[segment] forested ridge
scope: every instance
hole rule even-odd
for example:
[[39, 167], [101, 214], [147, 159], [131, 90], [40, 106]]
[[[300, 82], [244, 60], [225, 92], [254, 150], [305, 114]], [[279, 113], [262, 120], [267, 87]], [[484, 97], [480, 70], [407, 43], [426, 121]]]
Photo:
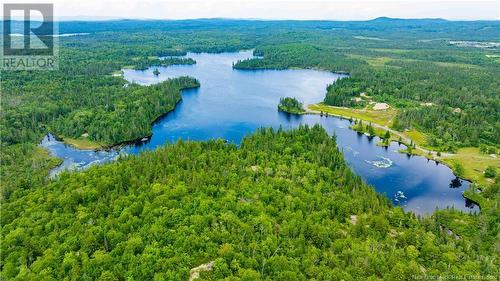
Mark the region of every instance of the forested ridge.
[[[410, 280], [415, 276], [498, 276], [498, 253], [491, 250], [495, 243], [495, 233], [489, 233], [487, 218], [450, 211], [440, 212], [421, 220], [397, 207], [392, 207], [384, 195], [379, 195], [348, 168], [334, 141], [320, 126], [310, 128], [304, 127], [290, 131], [263, 129], [244, 139], [240, 148], [220, 141], [196, 142], [180, 142], [165, 146], [157, 150], [123, 158], [114, 163], [93, 167], [83, 172], [62, 174], [58, 180], [25, 192], [18, 192], [2, 205], [2, 273], [2, 279], [35, 280], [187, 280], [191, 268], [215, 260], [213, 271], [201, 273], [202, 280], [216, 280], [230, 277], [234, 280], [342, 280]], [[447, 227], [453, 226], [458, 217], [469, 224], [455, 226], [452, 233]]]
[[1, 71], [0, 165], [1, 201], [1, 280], [61, 280], [73, 278], [83, 280], [144, 280], [187, 279], [190, 268], [215, 260], [214, 270], [201, 276], [207, 280], [231, 276], [242, 279], [297, 280], [410, 280], [413, 274], [459, 276], [498, 275], [499, 187], [498, 172], [490, 187], [470, 194], [481, 206], [481, 214], [469, 215], [453, 210], [436, 211], [431, 217], [417, 219], [411, 214], [390, 206], [386, 199], [367, 186], [347, 168], [332, 139], [319, 128], [281, 132], [261, 131], [245, 140], [240, 149], [217, 141], [182, 143], [166, 146], [158, 150], [124, 158], [115, 163], [92, 168], [86, 172], [62, 174], [60, 180], [49, 180], [48, 171], [60, 162], [36, 145], [49, 132], [69, 138], [78, 138], [87, 133], [90, 140], [110, 145], [148, 135], [153, 119], [174, 108], [183, 88], [200, 86], [197, 80], [187, 77], [170, 80], [154, 86], [129, 84], [112, 74], [126, 67], [141, 69], [151, 65], [192, 64], [193, 60], [173, 57], [163, 61], [158, 58], [184, 55], [188, 52], [225, 52], [255, 48], [256, 59], [236, 63], [235, 68], [314, 68], [347, 73], [351, 76], [328, 87], [325, 102], [329, 104], [362, 107], [350, 99], [365, 91], [374, 101], [387, 102], [398, 109], [396, 129], [416, 128], [430, 134], [432, 144], [445, 150], [468, 145], [498, 147], [500, 125], [498, 49], [464, 48], [450, 45], [449, 40], [498, 41], [499, 22], [451, 22], [436, 20], [397, 20], [385, 18], [367, 22], [280, 21], [276, 22], [227, 20], [161, 21], [61, 22], [61, 33], [90, 33], [86, 35], [61, 38], [59, 71]]

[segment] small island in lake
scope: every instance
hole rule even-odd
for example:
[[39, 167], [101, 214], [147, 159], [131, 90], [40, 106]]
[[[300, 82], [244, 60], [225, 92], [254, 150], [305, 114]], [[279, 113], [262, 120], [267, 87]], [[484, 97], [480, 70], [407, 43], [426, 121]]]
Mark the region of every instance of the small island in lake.
[[302, 114], [306, 112], [303, 107], [303, 104], [296, 99], [297, 98], [290, 97], [286, 97], [284, 98], [280, 98], [280, 102], [278, 106], [278, 110], [289, 113], [294, 114]]

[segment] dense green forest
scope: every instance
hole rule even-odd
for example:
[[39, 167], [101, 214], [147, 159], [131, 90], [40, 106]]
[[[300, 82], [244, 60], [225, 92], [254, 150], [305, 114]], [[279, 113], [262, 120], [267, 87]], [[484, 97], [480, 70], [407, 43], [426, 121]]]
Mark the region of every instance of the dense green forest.
[[[1, 279], [36, 280], [187, 280], [190, 269], [214, 260], [213, 272], [202, 272], [202, 280], [215, 280], [230, 277], [234, 280], [342, 280], [410, 280], [416, 276], [498, 276], [499, 260], [496, 252], [492, 250], [497, 242], [493, 229], [498, 227], [497, 221], [453, 211], [438, 212], [431, 217], [421, 219], [392, 206], [383, 195], [379, 195], [350, 170], [336, 146], [335, 139], [328, 136], [320, 126], [287, 131], [263, 129], [243, 140], [240, 148], [220, 141], [198, 142], [179, 142], [154, 151], [122, 159], [115, 163], [91, 168], [84, 172], [62, 174], [60, 179], [29, 191], [15, 193], [9, 201], [2, 204], [2, 266]], [[458, 217], [468, 225], [455, 222]]]
[[74, 278], [84, 280], [145, 280], [186, 279], [191, 268], [215, 259], [214, 271], [201, 276], [209, 280], [232, 276], [243, 279], [296, 280], [313, 279], [332, 280], [409, 280], [412, 275], [498, 275], [499, 174], [489, 170], [488, 176], [496, 177], [488, 188], [469, 194], [482, 206], [480, 215], [468, 215], [452, 210], [441, 210], [426, 218], [420, 218], [393, 207], [347, 168], [332, 139], [319, 128], [282, 132], [261, 131], [245, 140], [239, 149], [216, 141], [168, 145], [156, 151], [123, 158], [116, 163], [92, 168], [82, 173], [62, 174], [59, 180], [49, 180], [48, 171], [60, 162], [37, 145], [47, 132], [74, 139], [88, 133], [88, 139], [109, 145], [131, 140], [150, 134], [151, 121], [175, 107], [182, 88], [199, 87], [198, 80], [186, 77], [170, 80], [154, 86], [129, 85], [123, 78], [111, 75], [126, 67], [139, 69], [176, 64], [194, 64], [193, 60], [174, 57], [190, 52], [220, 52], [254, 49], [259, 58], [236, 63], [234, 67], [245, 69], [276, 68], [316, 68], [350, 74], [327, 88], [326, 104], [359, 107], [351, 99], [363, 92], [398, 109], [394, 125], [397, 129], [416, 128], [430, 134], [432, 145], [448, 148], [472, 145], [498, 150], [500, 136], [499, 49], [462, 47], [449, 44], [451, 40], [499, 41], [500, 22], [449, 22], [441, 20], [401, 20], [383, 18], [368, 22], [195, 20], [189, 21], [60, 22], [60, 33], [90, 33], [86, 35], [60, 38], [59, 71], [4, 71], [0, 73], [1, 108], [0, 129], [1, 238], [0, 265], [2, 280], [61, 280]]

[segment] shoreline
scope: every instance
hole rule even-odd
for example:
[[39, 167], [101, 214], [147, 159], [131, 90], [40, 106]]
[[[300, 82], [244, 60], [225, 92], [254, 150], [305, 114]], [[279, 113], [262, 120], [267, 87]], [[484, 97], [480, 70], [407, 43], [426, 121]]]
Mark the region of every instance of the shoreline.
[[[367, 122], [370, 122], [373, 127], [387, 131], [394, 135], [390, 136], [392, 137], [395, 135], [401, 138], [402, 141], [392, 139], [388, 142], [396, 142], [404, 145], [408, 147], [408, 143], [414, 143], [416, 147], [413, 149], [423, 152], [423, 154], [415, 153], [409, 153], [406, 151], [399, 150], [398, 153], [408, 154], [412, 156], [419, 156], [424, 157], [428, 159], [447, 166], [453, 171], [453, 168], [448, 165], [439, 159], [426, 157], [430, 154], [430, 155], [435, 156], [437, 153], [431, 150], [426, 149], [418, 145], [410, 138], [404, 135], [402, 132], [394, 130], [386, 126], [381, 125], [370, 121], [365, 119], [357, 118], [350, 116], [345, 116], [338, 114], [327, 112], [323, 113], [320, 111], [310, 109], [311, 105], [307, 105], [305, 114], [316, 115], [321, 115], [327, 117], [332, 116], [336, 118], [349, 119]], [[466, 178], [459, 177], [462, 179], [472, 182], [472, 180]], [[452, 154], [442, 153], [446, 155], [450, 155]], [[352, 127], [351, 130], [356, 131]], [[377, 136], [376, 134], [371, 137]], [[357, 133], [363, 133], [362, 131]], [[379, 146], [385, 146], [384, 144]]]
[[[83, 146], [80, 146], [71, 140], [82, 141], [86, 141], [79, 139], [66, 138], [63, 136], [59, 136], [53, 133], [50, 133], [55, 136], [56, 140], [60, 141], [68, 145], [70, 145], [77, 149], [83, 150], [104, 151], [108, 151], [128, 145], [135, 144], [145, 141], [150, 140], [153, 134], [152, 131], [152, 126], [161, 119], [176, 109], [177, 105], [182, 101], [182, 91], [192, 89], [199, 88], [199, 86], [195, 87], [188, 87], [180, 89], [180, 97], [175, 103], [172, 108], [156, 117], [150, 124], [149, 128], [150, 132], [149, 134], [140, 136], [136, 138], [122, 141], [107, 145], [105, 144], [101, 144], [95, 141], [89, 140], [87, 141], [95, 144], [99, 144], [91, 148]], [[66, 141], [69, 139], [70, 141]]]
[[[410, 153], [405, 149], [398, 150], [398, 152], [412, 156], [419, 156], [443, 165], [449, 168], [457, 178], [470, 182], [471, 186], [463, 192], [462, 196], [466, 199], [470, 200], [474, 203], [481, 209], [480, 203], [475, 198], [473, 195], [472, 184], [474, 184], [476, 189], [482, 190], [481, 185], [473, 177], [462, 175], [458, 176], [454, 170], [452, 157], [458, 154], [442, 153], [442, 157], [446, 158], [437, 158], [437, 152], [426, 149], [416, 144], [414, 140], [404, 135], [402, 132], [394, 130], [386, 126], [381, 125], [371, 121], [372, 127], [391, 132], [391, 138], [389, 142], [395, 142], [404, 145], [408, 147], [408, 143], [413, 143], [415, 146], [414, 151]], [[328, 112], [323, 112], [309, 108], [318, 104], [311, 104], [306, 107], [306, 112], [301, 114], [320, 115], [327, 117], [332, 116], [336, 118], [357, 120], [359, 121], [370, 122], [370, 120], [348, 116], [344, 116], [339, 114]], [[395, 140], [394, 136], [401, 137], [401, 141]], [[357, 131], [350, 127], [350, 130]], [[336, 107], [330, 106], [333, 108], [338, 108]], [[358, 132], [358, 133], [364, 134], [362, 132]], [[374, 136], [378, 136], [376, 133]]]
[[[312, 105], [308, 105], [303, 112], [298, 113], [281, 110], [283, 113], [300, 115], [305, 114], [310, 114], [332, 116], [343, 119], [362, 120], [371, 123], [374, 128], [390, 132], [392, 136], [389, 140], [389, 143], [396, 142], [403, 144], [408, 147], [415, 141], [402, 132], [391, 129], [387, 126], [377, 124], [376, 120], [364, 119], [359, 116], [354, 117], [346, 115], [332, 113], [325, 111], [315, 110], [308, 108]], [[107, 145], [103, 145], [99, 144], [91, 149], [95, 151], [116, 149], [127, 145], [138, 144], [149, 141], [152, 137], [152, 126], [171, 112], [176, 109], [179, 102], [182, 101], [182, 91], [185, 90], [199, 87], [199, 85], [196, 87], [188, 87], [180, 89], [180, 97], [175, 103], [172, 108], [161, 114], [152, 120], [149, 127], [149, 133], [145, 135], [139, 136], [133, 139], [125, 140]], [[412, 155], [422, 156], [428, 159], [447, 166], [457, 178], [468, 181], [475, 184], [476, 182], [473, 178], [462, 175], [458, 177], [454, 170], [453, 164], [445, 161], [446, 160], [436, 158], [437, 152], [427, 149], [415, 144], [413, 151], [397, 151], [401, 153]], [[307, 68], [296, 68], [298, 69], [309, 69], [319, 71], [326, 71], [342, 75], [339, 79], [348, 78], [350, 74], [348, 73], [338, 71], [336, 72], [314, 67]], [[242, 70], [264, 70], [269, 69], [280, 70], [280, 68], [255, 68], [240, 68], [233, 66], [233, 69]], [[64, 143], [71, 145], [77, 149], [86, 149], [64, 138], [60, 138]], [[476, 201], [463, 195], [466, 198], [475, 202]], [[448, 156], [450, 154], [442, 153], [442, 155]], [[374, 136], [381, 136], [377, 132]], [[375, 144], [379, 146], [384, 146], [384, 144]], [[397, 137], [401, 137], [398, 142]], [[381, 123], [385, 124], [385, 120]], [[351, 130], [356, 131], [352, 127]], [[296, 69], [294, 68], [287, 68], [290, 69]]]
[[[321, 110], [312, 108], [317, 107], [324, 107], [323, 115], [329, 116], [330, 115], [345, 119], [349, 119], [371, 123], [375, 130], [389, 131], [391, 135], [390, 141], [393, 141], [407, 145], [414, 144], [413, 150], [409, 152], [405, 149], [399, 152], [411, 155], [421, 156], [428, 159], [447, 166], [456, 174], [454, 165], [460, 164], [465, 170], [459, 177], [476, 184], [481, 188], [481, 186], [488, 186], [493, 183], [482, 176], [482, 171], [489, 166], [500, 167], [500, 163], [497, 158], [489, 157], [480, 153], [478, 147], [459, 147], [455, 153], [440, 152], [431, 148], [426, 148], [421, 144], [422, 140], [426, 135], [416, 130], [411, 130], [407, 132], [403, 132], [388, 128], [391, 122], [393, 117], [389, 116], [384, 116], [390, 120], [376, 120], [371, 115], [364, 119], [361, 115], [366, 111], [364, 109], [362, 113], [356, 112], [346, 112], [350, 110], [358, 110], [350, 108], [330, 106], [319, 103], [315, 104], [309, 104], [306, 108], [308, 114], [317, 114], [321, 115]], [[346, 111], [345, 114], [341, 114], [329, 111], [327, 109]], [[373, 114], [374, 110], [366, 112]], [[378, 132], [374, 135], [381, 137]], [[394, 137], [401, 137], [401, 140]], [[387, 124], [382, 126], [380, 123]]]
[[[53, 134], [57, 140], [81, 150], [108, 151], [128, 145], [137, 144], [141, 142], [150, 140], [153, 134], [152, 132], [150, 134], [137, 137], [138, 138], [118, 142], [110, 145], [106, 145], [90, 140], [87, 141], [98, 145], [94, 147], [89, 147], [81, 146], [72, 141], [67, 140], [86, 141], [86, 140], [67, 138]], [[428, 155], [437, 156], [434, 151], [423, 148], [420, 146], [415, 144], [415, 150], [423, 152], [424, 153], [409, 153], [403, 150], [399, 150], [398, 153], [407, 154], [413, 156], [420, 156], [446, 166], [451, 169], [456, 177], [473, 183], [477, 183], [472, 178], [464, 176], [457, 176], [454, 171], [451, 163], [447, 163], [445, 159], [428, 158]], [[332, 117], [344, 119], [361, 120], [367, 122], [371, 122], [368, 120], [359, 118], [349, 117], [338, 114], [326, 112], [323, 113], [316, 110], [310, 109], [310, 106], [315, 104], [311, 104], [306, 106], [303, 112], [296, 113], [280, 110], [285, 113], [296, 115], [321, 115], [327, 117], [333, 116]], [[410, 138], [406, 136], [401, 132], [391, 129], [385, 126], [372, 122], [371, 123], [373, 127], [387, 131], [402, 138], [402, 141], [392, 139], [388, 142], [396, 142], [408, 146], [408, 143], [415, 142]], [[182, 90], [191, 89], [194, 87], [186, 88], [181, 89], [181, 97], [176, 102], [173, 108], [155, 118], [150, 124], [150, 129], [154, 124], [174, 110], [177, 106], [178, 103], [182, 101]], [[446, 156], [451, 156], [456, 154], [442, 153]], [[375, 144], [379, 146], [386, 146], [388, 145], [383, 145]], [[379, 136], [374, 134], [372, 137]], [[352, 128], [350, 127], [351, 130], [356, 131]]]

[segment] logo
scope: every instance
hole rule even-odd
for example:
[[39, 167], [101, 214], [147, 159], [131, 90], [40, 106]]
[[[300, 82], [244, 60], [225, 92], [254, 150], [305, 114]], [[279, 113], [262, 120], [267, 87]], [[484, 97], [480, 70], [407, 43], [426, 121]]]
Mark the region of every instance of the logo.
[[2, 56], [1, 60], [2, 70], [53, 70], [58, 68], [58, 36], [56, 33], [56, 26], [53, 15], [53, 4], [13, 4], [7, 3], [3, 5]]

